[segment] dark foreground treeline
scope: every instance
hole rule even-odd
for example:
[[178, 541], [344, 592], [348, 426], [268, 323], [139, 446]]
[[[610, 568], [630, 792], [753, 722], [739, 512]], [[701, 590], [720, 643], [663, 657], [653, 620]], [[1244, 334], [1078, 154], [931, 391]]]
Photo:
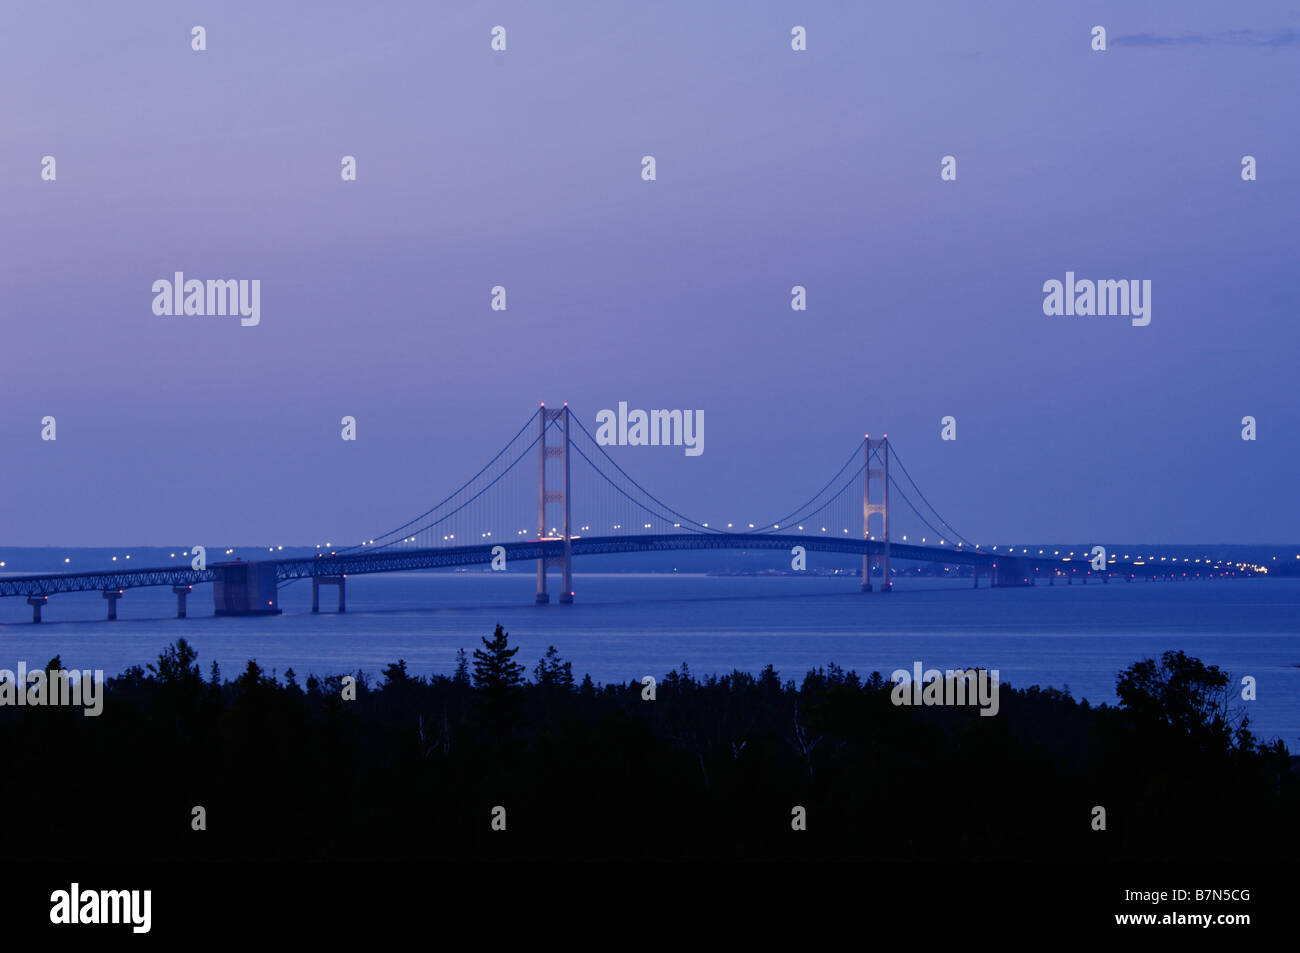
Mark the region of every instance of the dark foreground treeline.
[[[89, 718], [76, 708], [0, 708], [0, 809], [6, 822], [0, 857], [39, 859], [641, 859], [1034, 859], [1041, 860], [1294, 858], [1300, 843], [1300, 792], [1284, 746], [1260, 746], [1233, 718], [1233, 688], [1224, 672], [1178, 653], [1137, 663], [1119, 676], [1119, 707], [1091, 707], [1057, 690], [1002, 688], [999, 714], [981, 718], [976, 707], [896, 707], [890, 683], [877, 674], [865, 680], [834, 665], [783, 684], [772, 669], [696, 680], [684, 667], [658, 682], [655, 701], [643, 700], [644, 686], [576, 684], [569, 665], [550, 650], [527, 679], [501, 628], [449, 676], [415, 677], [398, 661], [371, 685], [359, 672], [353, 701], [344, 677], [275, 679], [251, 661], [237, 679], [204, 678], [191, 648], [181, 639], [152, 665], [110, 680], [102, 716]], [[806, 831], [791, 830], [795, 805], [806, 809]], [[491, 829], [496, 806], [505, 807], [506, 831]], [[195, 806], [205, 808], [206, 830], [193, 830]], [[1105, 830], [1094, 830], [1096, 806], [1105, 808]]]

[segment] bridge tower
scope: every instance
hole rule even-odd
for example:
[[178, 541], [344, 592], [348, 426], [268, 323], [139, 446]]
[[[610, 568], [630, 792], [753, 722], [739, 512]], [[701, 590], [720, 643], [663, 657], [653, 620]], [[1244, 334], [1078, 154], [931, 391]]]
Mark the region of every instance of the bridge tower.
[[[882, 523], [883, 550], [881, 560], [882, 575], [880, 592], [885, 593], [892, 591], [889, 563], [890, 551], [888, 492], [889, 483], [888, 468], [889, 453], [887, 436], [875, 441], [868, 436], [864, 437], [863, 540], [869, 540], [870, 515], [880, 514]], [[873, 592], [870, 572], [871, 556], [863, 553], [861, 592]], [[871, 503], [871, 483], [872, 479], [879, 479], [881, 486], [881, 503]], [[880, 467], [872, 467], [871, 454], [873, 449], [879, 450]]]
[[[563, 504], [562, 533], [562, 555], [538, 558], [536, 604], [549, 603], [547, 587], [547, 570], [556, 566], [562, 571], [562, 591], [559, 597], [559, 603], [572, 603], [574, 597], [571, 568], [571, 514], [569, 446], [571, 425], [570, 412], [566, 402], [562, 409], [550, 410], [543, 404], [539, 411], [539, 429], [538, 540], [554, 539], [548, 536], [547, 504], [558, 503]], [[560, 457], [562, 464], [562, 489], [554, 490], [547, 489], [547, 460]], [[549, 425], [556, 420], [561, 420], [562, 436], [559, 445], [547, 445], [547, 432]]]

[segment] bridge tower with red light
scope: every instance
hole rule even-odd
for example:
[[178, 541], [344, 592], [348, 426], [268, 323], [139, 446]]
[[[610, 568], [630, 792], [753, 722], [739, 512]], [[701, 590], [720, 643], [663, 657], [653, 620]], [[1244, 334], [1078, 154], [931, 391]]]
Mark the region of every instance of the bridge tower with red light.
[[[571, 427], [571, 416], [567, 403], [560, 409], [547, 409], [543, 403], [539, 410], [538, 538], [543, 541], [557, 538], [548, 534], [547, 505], [560, 504], [563, 509], [561, 527], [562, 553], [557, 556], [543, 556], [538, 559], [536, 604], [544, 604], [550, 601], [547, 586], [547, 571], [551, 568], [560, 568], [562, 575], [562, 588], [558, 602], [565, 604], [572, 603], [574, 595], [571, 566], [571, 513], [569, 448]], [[548, 489], [548, 460], [560, 460], [562, 489]], [[547, 434], [551, 424], [560, 421], [561, 434], [557, 444], [548, 444]]]
[[[883, 594], [892, 591], [889, 562], [890, 558], [889, 500], [889, 451], [887, 435], [882, 438], [873, 440], [869, 435], [864, 437], [863, 500], [863, 540], [870, 539], [870, 516], [877, 514], [881, 516], [883, 549], [881, 556], [881, 581], [880, 590]], [[861, 592], [873, 592], [871, 579], [871, 555], [863, 553]], [[872, 503], [871, 486], [873, 480], [878, 480], [880, 484], [881, 502]], [[878, 451], [879, 466], [872, 466], [872, 451]]]

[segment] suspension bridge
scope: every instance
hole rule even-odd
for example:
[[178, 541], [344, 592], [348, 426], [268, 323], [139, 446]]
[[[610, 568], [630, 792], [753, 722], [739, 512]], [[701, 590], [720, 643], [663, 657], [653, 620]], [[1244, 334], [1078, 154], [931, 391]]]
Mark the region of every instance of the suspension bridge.
[[[187, 600], [196, 585], [212, 583], [215, 615], [278, 614], [278, 588], [297, 579], [311, 579], [313, 612], [319, 611], [321, 586], [336, 588], [340, 613], [346, 610], [346, 579], [354, 575], [456, 567], [503, 568], [506, 562], [536, 561], [536, 603], [550, 602], [550, 574], [559, 574], [558, 603], [573, 602], [572, 560], [587, 555], [683, 550], [781, 550], [845, 554], [861, 558], [860, 591], [888, 593], [893, 588], [892, 560], [970, 567], [973, 586], [1014, 587], [1099, 578], [1177, 578], [1177, 570], [1161, 561], [1104, 555], [1105, 569], [1088, 557], [979, 546], [958, 533], [929, 502], [886, 437], [863, 437], [837, 472], [811, 499], [768, 524], [712, 524], [691, 519], [652, 494], [623, 469], [566, 405], [558, 409], [541, 406], [495, 456], [459, 488], [432, 507], [391, 530], [350, 547], [330, 549], [309, 558], [257, 559], [135, 570], [0, 576], [0, 597], [26, 597], [36, 623], [51, 595], [98, 590], [107, 602], [108, 619], [115, 619], [117, 601], [132, 587], [170, 586], [177, 597], [177, 617], [186, 617]], [[680, 414], [653, 418], [646, 442], [651, 445], [681, 444]], [[1207, 561], [1195, 574], [1230, 575], [1242, 567]], [[915, 530], [900, 535], [900, 517]]]

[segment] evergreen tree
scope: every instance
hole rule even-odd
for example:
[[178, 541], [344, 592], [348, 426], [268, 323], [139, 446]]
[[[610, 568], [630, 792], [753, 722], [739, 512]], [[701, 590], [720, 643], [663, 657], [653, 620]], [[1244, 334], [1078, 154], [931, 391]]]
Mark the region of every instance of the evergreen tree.
[[385, 680], [386, 685], [391, 686], [408, 684], [410, 681], [405, 660], [400, 658], [397, 663], [388, 665], [382, 673]]
[[524, 666], [513, 660], [519, 649], [508, 645], [508, 635], [499, 623], [492, 639], [482, 638], [485, 649], [475, 649], [473, 681], [476, 689], [485, 694], [501, 697], [514, 693], [522, 686]]
[[202, 680], [199, 667], [196, 663], [197, 653], [182, 636], [174, 645], [166, 647], [159, 656], [157, 665], [150, 664], [148, 667], [159, 683], [183, 685], [187, 687], [196, 687]]
[[470, 686], [471, 682], [468, 665], [468, 659], [464, 648], [459, 648], [457, 654], [457, 664], [452, 679], [453, 684], [459, 687], [466, 688]]
[[250, 659], [244, 671], [236, 681], [241, 696], [251, 695], [263, 686], [265, 678], [264, 672], [254, 659]]
[[574, 686], [574, 679], [571, 663], [561, 660], [555, 645], [550, 645], [544, 657], [538, 663], [534, 670], [534, 680], [540, 686], [552, 686], [570, 692]]
[[524, 665], [513, 661], [519, 647], [509, 647], [507, 634], [499, 623], [491, 640], [483, 638], [484, 649], [476, 649], [473, 654], [474, 666], [475, 707], [479, 722], [486, 729], [488, 736], [500, 741], [508, 740], [520, 719], [523, 697]]

